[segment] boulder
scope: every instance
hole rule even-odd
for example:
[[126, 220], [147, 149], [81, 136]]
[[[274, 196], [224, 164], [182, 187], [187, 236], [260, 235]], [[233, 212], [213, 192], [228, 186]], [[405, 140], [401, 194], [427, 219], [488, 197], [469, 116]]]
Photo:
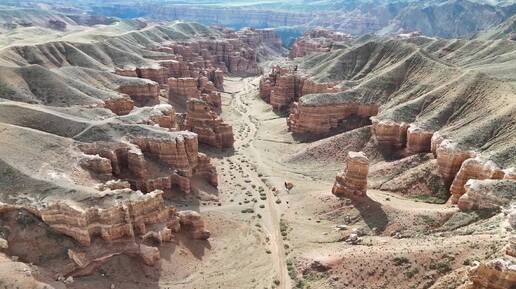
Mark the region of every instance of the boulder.
[[209, 238], [211, 234], [205, 227], [204, 221], [201, 217], [200, 214], [194, 211], [182, 211], [178, 213], [182, 231], [186, 231], [191, 233], [193, 238], [198, 239], [205, 240]]

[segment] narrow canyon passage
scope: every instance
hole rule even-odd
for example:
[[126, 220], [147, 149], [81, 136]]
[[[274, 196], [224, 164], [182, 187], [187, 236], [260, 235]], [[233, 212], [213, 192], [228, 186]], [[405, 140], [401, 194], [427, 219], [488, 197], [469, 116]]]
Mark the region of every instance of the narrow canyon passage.
[[[221, 157], [216, 163], [221, 173], [220, 199], [223, 206], [212, 208], [206, 208], [207, 211], [214, 210], [232, 210], [238, 201], [245, 210], [252, 210], [260, 216], [264, 234], [267, 241], [267, 248], [262, 248], [272, 257], [274, 277], [273, 283], [279, 288], [291, 288], [290, 279], [288, 275], [284, 240], [281, 234], [280, 220], [283, 209], [283, 204], [279, 202], [285, 187], [281, 180], [284, 176], [273, 173], [271, 169], [263, 163], [264, 157], [269, 152], [255, 146], [259, 131], [262, 127], [261, 117], [271, 113], [268, 105], [259, 98], [257, 84], [260, 78], [254, 77], [247, 78], [226, 78], [226, 92], [223, 96], [223, 118], [233, 126], [235, 134], [235, 147], [230, 157]], [[251, 189], [245, 193], [232, 192], [247, 187]], [[254, 197], [250, 202], [245, 196]], [[245, 198], [240, 202], [237, 198]]]

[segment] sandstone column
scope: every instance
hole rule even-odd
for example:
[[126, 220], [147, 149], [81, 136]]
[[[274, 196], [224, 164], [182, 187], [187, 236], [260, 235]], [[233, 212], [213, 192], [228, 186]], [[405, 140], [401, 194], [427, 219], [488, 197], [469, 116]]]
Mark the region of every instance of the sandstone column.
[[357, 198], [365, 197], [367, 190], [367, 180], [369, 164], [369, 161], [366, 155], [362, 152], [349, 152], [346, 161], [345, 168], [341, 173], [337, 175], [332, 191], [332, 193], [338, 197]]

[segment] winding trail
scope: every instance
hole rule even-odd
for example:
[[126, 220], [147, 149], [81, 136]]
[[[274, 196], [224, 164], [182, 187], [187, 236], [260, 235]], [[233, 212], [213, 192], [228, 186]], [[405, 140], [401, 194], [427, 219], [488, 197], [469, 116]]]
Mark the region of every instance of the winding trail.
[[[242, 78], [242, 89], [234, 94], [228, 106], [222, 109], [233, 113], [239, 117], [233, 120], [231, 125], [244, 127], [246, 129], [234, 129], [236, 142], [235, 143], [235, 153], [246, 156], [252, 163], [257, 164], [260, 152], [253, 149], [253, 142], [256, 138], [260, 123], [255, 115], [253, 115], [253, 109], [246, 100], [257, 96], [257, 87], [252, 82], [257, 78]], [[291, 288], [291, 281], [288, 272], [284, 244], [280, 229], [280, 224], [281, 206], [276, 203], [277, 195], [276, 197], [270, 188], [265, 190], [267, 198], [266, 205], [263, 211], [263, 218], [264, 230], [268, 235], [271, 254], [277, 279], [279, 283], [276, 288], [283, 289], [287, 289]], [[245, 170], [252, 182], [268, 187], [263, 181], [255, 170]]]

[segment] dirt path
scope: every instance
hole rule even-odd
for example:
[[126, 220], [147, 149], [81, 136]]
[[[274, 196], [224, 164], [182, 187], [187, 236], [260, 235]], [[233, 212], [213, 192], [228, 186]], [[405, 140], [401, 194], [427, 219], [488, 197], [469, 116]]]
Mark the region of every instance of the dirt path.
[[[227, 113], [236, 116], [227, 120], [234, 126], [235, 140], [235, 155], [241, 155], [255, 166], [259, 163], [260, 151], [253, 148], [253, 142], [256, 138], [260, 123], [255, 115], [253, 115], [253, 108], [248, 100], [256, 96], [257, 88], [252, 82], [257, 78], [243, 78], [241, 81], [241, 90], [232, 94], [232, 98], [229, 104], [222, 109]], [[280, 224], [281, 206], [276, 203], [277, 197], [262, 179], [257, 171], [252, 169], [246, 169], [246, 166], [241, 164], [237, 166], [244, 168], [244, 174], [247, 174], [250, 181], [257, 186], [261, 187], [265, 187], [266, 200], [266, 204], [264, 208], [259, 211], [263, 216], [263, 228], [269, 239], [269, 248], [273, 261], [276, 274], [276, 278], [279, 282], [276, 288], [291, 288], [290, 283], [290, 278], [288, 273], [283, 239], [280, 230]]]

